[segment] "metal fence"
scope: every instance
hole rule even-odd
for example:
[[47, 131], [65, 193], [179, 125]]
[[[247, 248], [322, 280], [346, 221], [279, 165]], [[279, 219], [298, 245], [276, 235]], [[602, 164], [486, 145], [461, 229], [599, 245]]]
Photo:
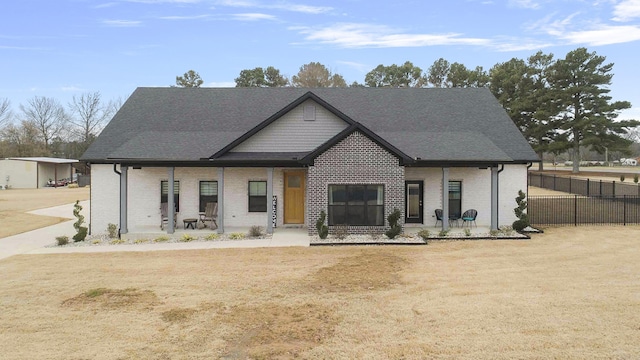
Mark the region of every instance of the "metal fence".
[[560, 176], [529, 172], [529, 186], [533, 186], [590, 197], [593, 196], [619, 196], [623, 195], [632, 196], [640, 196], [640, 184], [601, 180], [594, 180]]
[[531, 225], [608, 225], [612, 224], [627, 225], [635, 225], [640, 224], [640, 196], [625, 195], [588, 197], [579, 195], [568, 195], [566, 196], [528, 196], [528, 212]]

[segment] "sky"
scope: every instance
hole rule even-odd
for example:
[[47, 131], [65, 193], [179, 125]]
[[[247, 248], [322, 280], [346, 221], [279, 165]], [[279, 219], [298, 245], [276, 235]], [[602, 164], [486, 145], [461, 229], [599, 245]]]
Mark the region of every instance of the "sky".
[[20, 114], [19, 106], [35, 96], [53, 97], [65, 105], [82, 93], [99, 91], [105, 100], [126, 99], [138, 86], [175, 86], [175, 77], [193, 69], [199, 73], [206, 87], [235, 87], [234, 80], [243, 69], [273, 66], [289, 77], [296, 74], [302, 65], [318, 61], [335, 73], [341, 74], [348, 83], [363, 82], [366, 74], [378, 65], [402, 64], [407, 60], [426, 71], [438, 58], [461, 63], [470, 68], [481, 66], [486, 70], [498, 63], [515, 58], [525, 59], [540, 50], [561, 59], [570, 51], [582, 46], [604, 57], [613, 64], [612, 99], [630, 101], [633, 108], [622, 113], [619, 119], [640, 119], [639, 63], [640, 47], [640, 0], [403, 0], [383, 1], [361, 0], [284, 0], [10, 0], [0, 6], [0, 98], [9, 98], [15, 113]]

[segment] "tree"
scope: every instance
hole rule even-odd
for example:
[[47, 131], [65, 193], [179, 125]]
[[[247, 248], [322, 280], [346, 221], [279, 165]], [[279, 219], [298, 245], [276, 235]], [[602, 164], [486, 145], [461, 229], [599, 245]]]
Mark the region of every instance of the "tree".
[[370, 87], [421, 87], [425, 84], [425, 80], [422, 75], [422, 71], [420, 67], [414, 66], [410, 61], [406, 61], [403, 65], [399, 66], [395, 64], [389, 66], [385, 66], [381, 64], [365, 75], [365, 84]]
[[24, 120], [31, 124], [36, 128], [45, 147], [47, 150], [50, 143], [53, 138], [62, 134], [66, 120], [66, 115], [63, 108], [57, 100], [50, 98], [37, 96], [28, 100], [26, 106], [20, 105], [20, 108], [24, 116]]
[[[541, 159], [544, 152], [549, 151], [556, 152], [562, 150], [554, 141], [563, 135], [556, 132], [556, 126], [555, 115], [549, 107], [549, 85], [545, 76], [546, 69], [552, 64], [553, 55], [539, 52], [525, 60], [514, 58], [506, 62], [497, 64], [490, 69], [490, 84], [489, 88], [501, 104]], [[539, 162], [539, 170], [543, 168], [542, 162]]]
[[465, 65], [460, 63], [455, 62], [451, 64], [449, 72], [447, 75], [447, 79], [446, 82], [449, 87], [468, 87], [469, 85], [470, 72]]
[[611, 84], [613, 63], [605, 64], [606, 57], [597, 55], [596, 52], [589, 53], [586, 48], [579, 48], [568, 53], [564, 59], [559, 59], [547, 69], [546, 76], [550, 86], [550, 102], [559, 122], [559, 129], [566, 133], [565, 145], [573, 150], [573, 173], [579, 172], [580, 157], [579, 152], [581, 145], [587, 146], [601, 153], [606, 149], [622, 151], [627, 150], [631, 142], [621, 136], [627, 133], [627, 129], [639, 125], [640, 122], [633, 120], [615, 121], [620, 111], [632, 107], [628, 101], [612, 101], [612, 97], [607, 95], [611, 90], [607, 87]]
[[446, 82], [447, 76], [450, 70], [450, 63], [443, 58], [438, 58], [429, 68], [426, 77], [427, 82], [431, 84], [437, 88], [446, 87]]
[[0, 129], [4, 127], [6, 124], [10, 123], [13, 115], [11, 109], [11, 104], [8, 98], [0, 98]]
[[39, 156], [46, 156], [50, 155], [49, 151], [45, 148], [44, 144], [39, 138], [39, 130], [31, 123], [23, 120], [19, 125], [17, 125], [10, 123], [2, 130], [1, 136], [6, 146], [3, 146], [3, 153], [1, 157], [16, 156], [22, 157]]
[[107, 105], [103, 104], [101, 100], [101, 96], [100, 92], [94, 92], [92, 93], [85, 93], [76, 98], [75, 94], [69, 104], [70, 113], [69, 122], [72, 127], [72, 133], [77, 138], [88, 145], [93, 138], [97, 136], [104, 126], [106, 121], [111, 117], [113, 106], [109, 104]]
[[302, 66], [301, 66], [297, 75], [292, 76], [291, 83], [294, 87], [306, 87], [310, 88], [327, 87], [345, 87], [347, 86], [346, 82], [342, 76], [338, 74], [334, 74], [323, 65], [317, 62], [311, 62]]
[[270, 66], [265, 69], [258, 67], [254, 69], [241, 70], [239, 77], [235, 79], [236, 87], [283, 87], [289, 85], [289, 80], [284, 76], [280, 74], [280, 70], [272, 66]]
[[176, 86], [180, 87], [191, 88], [196, 88], [200, 87], [203, 83], [203, 81], [198, 73], [193, 70], [190, 70], [182, 76], [176, 76]]

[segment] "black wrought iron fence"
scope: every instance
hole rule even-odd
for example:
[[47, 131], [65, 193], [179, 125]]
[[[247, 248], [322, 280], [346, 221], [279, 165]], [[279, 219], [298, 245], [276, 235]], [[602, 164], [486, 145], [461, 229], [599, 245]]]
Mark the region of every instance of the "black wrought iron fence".
[[634, 183], [630, 183], [602, 180], [594, 180], [545, 174], [539, 173], [529, 172], [529, 185], [548, 189], [558, 191], [581, 195], [589, 197], [594, 196], [617, 196], [621, 195], [634, 196], [640, 196], [640, 184]]
[[609, 225], [613, 224], [626, 225], [635, 225], [640, 224], [640, 196], [634, 195], [610, 195], [594, 196], [570, 195], [564, 196], [528, 196], [528, 212], [531, 225]]

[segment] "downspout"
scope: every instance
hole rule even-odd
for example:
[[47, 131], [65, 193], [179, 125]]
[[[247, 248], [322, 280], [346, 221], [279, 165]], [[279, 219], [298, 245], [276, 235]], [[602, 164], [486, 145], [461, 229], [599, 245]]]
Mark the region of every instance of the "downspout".
[[527, 195], [528, 196], [529, 179], [529, 172], [528, 174], [529, 169], [533, 166], [533, 162], [530, 162], [527, 166]]
[[496, 213], [498, 225], [498, 229], [499, 227], [499, 210], [500, 206], [499, 197], [500, 192], [499, 189], [499, 177], [500, 173], [504, 170], [504, 164], [500, 164], [501, 168], [497, 171], [496, 181], [498, 190], [496, 195], [497, 199], [498, 207], [497, 205]]
[[[113, 166], [113, 170], [119, 177], [120, 178], [122, 174], [116, 168], [116, 163], [114, 163]], [[121, 213], [122, 209], [122, 198], [123, 197], [119, 196], [119, 213]], [[120, 239], [121, 238], [120, 227], [118, 229], [118, 239]], [[120, 184], [120, 180], [119, 178], [119, 182]]]

